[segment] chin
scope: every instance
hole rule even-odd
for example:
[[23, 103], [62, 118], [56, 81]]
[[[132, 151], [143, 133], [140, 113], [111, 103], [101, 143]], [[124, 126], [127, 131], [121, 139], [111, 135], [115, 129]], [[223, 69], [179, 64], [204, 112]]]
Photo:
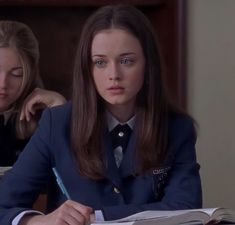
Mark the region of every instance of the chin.
[[115, 105], [120, 105], [125, 104], [126, 101], [120, 100], [111, 100], [106, 102], [110, 103], [108, 104]]
[[125, 98], [122, 96], [114, 96], [116, 97], [103, 98], [108, 105], [117, 106], [125, 105], [129, 103], [131, 99], [125, 97]]

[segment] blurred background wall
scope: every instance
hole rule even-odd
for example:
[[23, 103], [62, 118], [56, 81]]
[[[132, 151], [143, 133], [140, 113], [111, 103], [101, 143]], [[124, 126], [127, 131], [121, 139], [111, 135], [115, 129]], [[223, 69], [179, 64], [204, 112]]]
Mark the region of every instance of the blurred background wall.
[[204, 198], [204, 207], [209, 207], [222, 206], [235, 208], [235, 109], [235, 0], [188, 0], [188, 19], [187, 23], [188, 37], [188, 102], [189, 110], [199, 124], [198, 139], [197, 147], [198, 159], [201, 165], [201, 170]]

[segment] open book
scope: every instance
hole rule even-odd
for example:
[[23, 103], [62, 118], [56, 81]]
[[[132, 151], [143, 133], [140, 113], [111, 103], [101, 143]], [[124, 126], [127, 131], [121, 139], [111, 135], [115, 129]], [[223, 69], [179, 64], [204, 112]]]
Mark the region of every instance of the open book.
[[203, 209], [182, 210], [164, 211], [145, 211], [117, 220], [98, 222], [92, 224], [95, 225], [109, 225], [107, 224], [114, 225], [174, 225], [185, 224], [189, 225], [204, 224], [227, 223], [235, 223], [235, 211], [225, 208], [205, 208]]

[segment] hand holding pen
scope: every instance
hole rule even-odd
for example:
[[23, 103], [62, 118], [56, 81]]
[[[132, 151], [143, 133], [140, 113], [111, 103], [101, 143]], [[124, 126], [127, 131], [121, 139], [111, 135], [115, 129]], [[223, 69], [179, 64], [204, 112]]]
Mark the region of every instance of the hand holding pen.
[[62, 205], [52, 212], [46, 215], [33, 215], [31, 214], [24, 216], [20, 222], [20, 225], [36, 225], [34, 224], [41, 225], [76, 225], [87, 225], [93, 222], [91, 219], [93, 214], [92, 213], [92, 208], [71, 200], [66, 200]]
[[72, 200], [66, 188], [65, 187], [63, 182], [58, 172], [55, 167], [52, 169], [57, 181], [57, 183], [60, 189], [67, 199], [62, 205], [55, 210], [49, 214], [45, 215], [27, 215], [23, 217], [20, 224], [23, 225], [32, 225], [36, 224], [41, 225], [75, 225], [73, 224], [80, 225], [86, 225], [91, 223], [95, 219], [91, 219], [93, 216], [93, 209], [90, 207], [84, 205]]

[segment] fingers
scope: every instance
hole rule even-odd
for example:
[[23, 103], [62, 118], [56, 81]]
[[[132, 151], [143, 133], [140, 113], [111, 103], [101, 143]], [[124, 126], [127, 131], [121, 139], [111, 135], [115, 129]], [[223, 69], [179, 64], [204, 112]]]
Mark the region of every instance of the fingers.
[[67, 200], [65, 203], [60, 206], [57, 210], [53, 212], [53, 219], [52, 221], [50, 217], [50, 221], [56, 222], [55, 224], [77, 225], [85, 225], [90, 223], [90, 216], [93, 210], [89, 207], [81, 204], [77, 202], [71, 200]]
[[26, 121], [30, 121], [31, 117], [35, 114], [38, 109], [41, 109], [45, 107], [43, 103], [43, 98], [44, 98], [41, 92], [42, 89], [36, 88], [32, 93], [28, 95], [24, 101], [21, 111], [20, 118], [20, 120], [22, 120], [26, 119]]
[[69, 200], [64, 203], [61, 206], [51, 213], [47, 215], [31, 215], [25, 216], [20, 224], [25, 225], [53, 225], [86, 225], [91, 223], [90, 218], [93, 210], [89, 207], [81, 204], [77, 202], [70, 200]]
[[45, 90], [40, 88], [35, 88], [32, 92], [32, 93], [28, 95], [26, 99], [25, 99], [22, 107], [20, 116], [20, 120], [22, 120], [26, 119], [26, 121], [30, 121], [31, 117], [35, 114], [37, 110], [42, 109], [43, 109], [46, 107], [51, 107], [55, 106], [60, 105], [66, 102], [66, 100], [63, 96], [56, 92], [52, 91]]
[[62, 221], [70, 225], [81, 224], [85, 224], [83, 225], [90, 223], [90, 216], [93, 210], [89, 207], [73, 201], [69, 200], [65, 202], [58, 210], [57, 218], [61, 221], [60, 222]]
[[90, 223], [94, 223], [95, 221], [95, 214], [94, 211], [91, 215], [90, 213]]
[[68, 200], [67, 203], [72, 204], [73, 207], [84, 217], [85, 217], [86, 221], [89, 222], [90, 220], [90, 215], [92, 214], [93, 210], [92, 208], [79, 203], [74, 201]]

